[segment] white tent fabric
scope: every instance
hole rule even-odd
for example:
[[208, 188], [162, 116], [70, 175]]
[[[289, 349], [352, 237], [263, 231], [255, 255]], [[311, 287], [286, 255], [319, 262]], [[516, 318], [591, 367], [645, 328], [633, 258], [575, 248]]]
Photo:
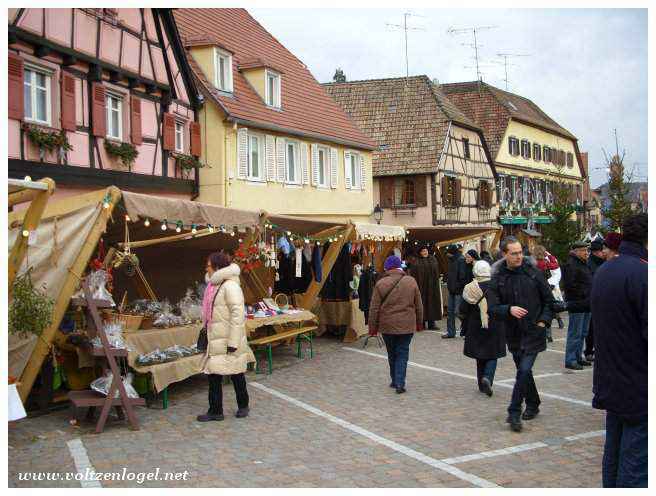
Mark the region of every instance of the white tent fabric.
[[[17, 274], [24, 274], [28, 268], [32, 267], [32, 282], [37, 287], [45, 287], [45, 291], [51, 298], [56, 299], [70, 267], [73, 265], [95, 222], [101, 210], [100, 205], [91, 205], [65, 215], [42, 220], [36, 231], [36, 240], [32, 246], [28, 245], [27, 253]], [[17, 335], [9, 335], [8, 342], [9, 364], [9, 374], [19, 379], [31, 355], [37, 339], [34, 335], [24, 338]], [[9, 229], [8, 241], [10, 251], [18, 235], [22, 235], [22, 228]]]
[[363, 223], [355, 223], [355, 228], [359, 239], [364, 239], [365, 237], [374, 238], [379, 238], [386, 241], [403, 241], [405, 237], [405, 230], [403, 226], [389, 225], [383, 225]]

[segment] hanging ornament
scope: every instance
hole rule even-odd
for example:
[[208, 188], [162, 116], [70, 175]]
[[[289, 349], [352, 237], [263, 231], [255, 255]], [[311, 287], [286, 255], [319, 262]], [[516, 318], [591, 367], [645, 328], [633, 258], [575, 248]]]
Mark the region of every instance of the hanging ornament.
[[182, 229], [183, 224], [181, 220], [178, 220], [176, 224], [176, 232], [180, 233]]
[[150, 222], [148, 218], [146, 218], [144, 222], [144, 226], [147, 227], [149, 227], [150, 226]]
[[192, 234], [196, 234], [197, 233], [197, 229], [195, 224], [192, 224], [191, 234], [192, 232]]

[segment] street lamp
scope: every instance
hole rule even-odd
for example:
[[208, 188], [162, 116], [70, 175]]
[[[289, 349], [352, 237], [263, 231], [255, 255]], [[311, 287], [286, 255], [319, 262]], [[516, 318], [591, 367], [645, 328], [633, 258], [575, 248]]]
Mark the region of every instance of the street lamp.
[[381, 221], [383, 217], [383, 210], [378, 203], [373, 210], [374, 217], [378, 225]]

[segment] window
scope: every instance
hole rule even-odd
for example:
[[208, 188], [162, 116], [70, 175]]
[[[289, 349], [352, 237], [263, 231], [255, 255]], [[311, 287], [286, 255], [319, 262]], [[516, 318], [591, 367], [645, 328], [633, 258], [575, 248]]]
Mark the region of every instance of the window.
[[460, 204], [461, 185], [460, 181], [456, 177], [444, 176], [442, 182], [442, 202], [444, 207], [449, 208], [458, 207]]
[[43, 71], [32, 68], [25, 68], [24, 73], [24, 114], [26, 120], [35, 122], [47, 125], [51, 125], [51, 78], [50, 74]]
[[110, 93], [107, 93], [106, 98], [106, 137], [121, 141], [122, 139], [122, 124], [123, 120], [122, 115], [122, 98], [118, 95]]
[[479, 181], [478, 202], [478, 206], [482, 208], [490, 208], [492, 203], [492, 192], [488, 181]]
[[285, 146], [286, 154], [286, 182], [292, 184], [301, 184], [301, 178], [300, 163], [298, 153], [298, 144], [293, 141], [287, 141]]
[[463, 138], [463, 145], [464, 157], [467, 159], [471, 158], [470, 157], [470, 152], [469, 141], [467, 138]]
[[519, 142], [517, 138], [513, 137], [509, 137], [509, 153], [514, 156], [520, 155], [519, 154]]
[[348, 170], [350, 174], [350, 184], [346, 185], [351, 189], [360, 189], [360, 185], [361, 179], [360, 174], [359, 155], [352, 153], [346, 153], [345, 158], [346, 163], [345, 165]]
[[329, 153], [329, 149], [326, 147], [318, 147], [318, 186], [328, 188], [328, 173]]
[[547, 146], [545, 145], [543, 148], [543, 159], [545, 163], [550, 162], [551, 162], [552, 159], [551, 154], [551, 149]]
[[567, 166], [568, 168], [572, 168], [573, 166], [573, 154], [568, 152], [567, 155]]
[[274, 72], [267, 70], [266, 73], [266, 81], [265, 100], [267, 105], [272, 107], [281, 108], [281, 87], [280, 82], [281, 80], [280, 75]]
[[232, 56], [227, 52], [215, 48], [215, 85], [220, 91], [231, 92], [233, 91], [232, 73]]
[[526, 159], [530, 159], [531, 157], [531, 148], [530, 144], [528, 140], [522, 140], [521, 145], [521, 153], [523, 158]]
[[538, 144], [533, 144], [533, 159], [536, 161], [540, 161], [541, 159], [541, 146]]
[[179, 153], [184, 153], [184, 123], [180, 122], [181, 121], [176, 121], [175, 126], [175, 151]]
[[415, 188], [415, 181], [412, 179], [395, 179], [395, 189], [394, 204], [395, 206], [406, 205], [416, 205]]
[[255, 181], [264, 181], [264, 159], [265, 155], [264, 148], [264, 138], [258, 135], [250, 134], [248, 136], [248, 179]]

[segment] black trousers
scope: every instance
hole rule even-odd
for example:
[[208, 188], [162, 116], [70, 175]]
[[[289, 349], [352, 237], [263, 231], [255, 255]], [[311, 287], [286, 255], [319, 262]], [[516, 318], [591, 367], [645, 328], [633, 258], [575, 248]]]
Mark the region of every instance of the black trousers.
[[[214, 415], [223, 414], [222, 391], [222, 380], [223, 376], [218, 374], [208, 374], [209, 386], [209, 413]], [[244, 373], [230, 375], [235, 391], [237, 403], [239, 409], [248, 407], [249, 403], [249, 398], [246, 386], [246, 381]]]
[[585, 356], [589, 355], [593, 355], [594, 351], [594, 339], [593, 326], [591, 321], [589, 328], [587, 336], [586, 334], [585, 343], [585, 347], [584, 354]]

